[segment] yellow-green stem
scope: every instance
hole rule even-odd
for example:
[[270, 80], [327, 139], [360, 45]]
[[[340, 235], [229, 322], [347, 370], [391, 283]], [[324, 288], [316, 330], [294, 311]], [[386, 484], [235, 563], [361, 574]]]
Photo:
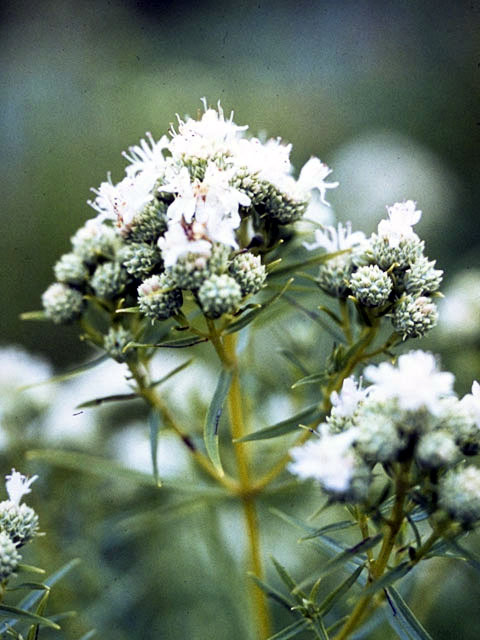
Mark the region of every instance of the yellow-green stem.
[[[245, 444], [240, 442], [235, 442], [234, 447], [239, 477], [240, 491], [240, 497], [242, 501], [246, 524], [249, 550], [249, 568], [257, 577], [262, 578], [263, 574], [260, 547], [260, 537], [255, 502], [255, 496], [251, 491], [251, 485], [249, 465]], [[245, 425], [239, 375], [236, 354], [236, 335], [227, 335], [224, 340], [222, 358], [223, 363], [229, 365], [233, 372], [232, 380], [228, 397], [228, 402], [231, 425], [232, 437], [235, 441], [245, 435]], [[258, 639], [265, 640], [272, 634], [272, 628], [270, 614], [265, 595], [252, 581], [249, 586], [252, 602], [255, 608], [258, 632]]]
[[[371, 576], [373, 581], [378, 580], [383, 574], [386, 568], [400, 530], [405, 517], [404, 508], [405, 499], [409, 485], [408, 481], [409, 477], [409, 466], [405, 465], [400, 468], [397, 476], [396, 485], [396, 497], [394, 505], [392, 509], [391, 516], [387, 523], [387, 528], [379, 554], [371, 567]], [[374, 593], [369, 593], [360, 599], [346, 622], [334, 639], [335, 640], [346, 640], [355, 630], [363, 620], [373, 604]]]
[[151, 408], [155, 409], [161, 416], [164, 421], [166, 426], [174, 431], [179, 437], [199, 466], [209, 475], [227, 489], [234, 493], [238, 491], [237, 483], [232, 479], [227, 476], [221, 476], [207, 457], [200, 451], [197, 448], [190, 437], [180, 426], [172, 415], [160, 396], [156, 392], [154, 389], [148, 386], [145, 374], [137, 363], [131, 362], [129, 366], [130, 371], [137, 384], [139, 393]]

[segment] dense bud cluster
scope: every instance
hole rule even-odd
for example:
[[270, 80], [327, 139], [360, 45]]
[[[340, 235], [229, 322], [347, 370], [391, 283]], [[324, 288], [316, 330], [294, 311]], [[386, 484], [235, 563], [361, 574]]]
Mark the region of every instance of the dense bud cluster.
[[394, 329], [403, 339], [420, 337], [436, 325], [438, 317], [436, 306], [430, 296], [440, 288], [443, 272], [434, 268], [435, 263], [423, 255], [424, 244], [413, 231], [412, 227], [420, 219], [421, 211], [417, 211], [413, 200], [388, 206], [388, 219], [379, 222], [378, 231], [368, 238], [361, 232], [351, 232], [351, 227], [339, 224], [338, 228], [330, 227], [316, 231], [314, 243], [304, 245], [309, 249], [324, 248], [330, 253], [345, 251], [321, 265], [317, 279], [319, 287], [330, 295], [342, 299], [352, 296], [362, 306], [367, 308], [375, 315], [390, 315]]
[[[290, 470], [301, 478], [314, 478], [333, 499], [368, 501], [376, 465], [415, 464], [416, 496], [422, 506], [433, 513], [441, 506], [453, 519], [464, 525], [470, 525], [480, 518], [480, 473], [475, 467], [464, 466], [464, 457], [477, 454], [480, 443], [480, 385], [474, 383], [471, 393], [459, 399], [453, 394], [453, 374], [438, 371], [432, 354], [416, 351], [399, 356], [397, 367], [385, 362], [377, 366], [371, 365], [364, 370], [364, 376], [374, 384], [363, 390], [352, 377], [345, 380], [341, 392], [332, 394], [332, 412], [319, 430], [319, 438], [291, 451], [292, 460]], [[364, 489], [359, 494], [358, 486]]]

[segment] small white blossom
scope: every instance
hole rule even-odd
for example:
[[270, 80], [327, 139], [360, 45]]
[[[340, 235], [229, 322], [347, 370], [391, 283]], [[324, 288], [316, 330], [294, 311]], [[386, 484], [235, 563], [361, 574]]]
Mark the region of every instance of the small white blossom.
[[291, 144], [283, 144], [281, 138], [270, 139], [264, 143], [258, 138], [242, 139], [238, 140], [233, 154], [232, 162], [237, 169], [245, 169], [249, 172], [257, 175], [259, 179], [270, 183], [276, 186], [282, 190], [285, 184], [285, 178], [291, 176], [292, 166], [289, 158], [292, 146]]
[[397, 401], [400, 408], [407, 411], [414, 411], [425, 407], [435, 416], [441, 409], [439, 399], [453, 394], [453, 387], [454, 377], [452, 373], [438, 371], [436, 360], [432, 354], [418, 350], [401, 355], [398, 359], [397, 367], [383, 361], [379, 366], [371, 365], [365, 368], [364, 374], [367, 379], [374, 383], [375, 387], [373, 393], [380, 399], [393, 399]]
[[221, 154], [230, 154], [232, 146], [241, 133], [246, 130], [248, 126], [238, 126], [233, 121], [233, 111], [229, 119], [225, 119], [223, 110], [219, 102], [216, 109], [207, 109], [205, 97], [202, 101], [205, 108], [205, 112], [200, 120], [188, 118], [184, 121], [177, 114], [178, 124], [178, 132], [172, 127], [171, 132], [172, 138], [169, 144], [168, 148], [174, 158], [185, 155], [205, 159]]
[[139, 145], [135, 145], [128, 148], [128, 152], [122, 152], [122, 155], [131, 163], [126, 168], [126, 173], [128, 177], [134, 177], [141, 172], [146, 172], [159, 177], [162, 175], [165, 165], [165, 158], [162, 152], [168, 147], [169, 141], [168, 137], [164, 135], [156, 142], [150, 132], [146, 132], [146, 139], [141, 139]]
[[335, 411], [336, 417], [345, 418], [351, 418], [359, 405], [367, 396], [369, 392], [369, 389], [362, 389], [361, 381], [358, 383], [352, 375], [344, 380], [340, 393], [335, 391], [331, 393], [330, 400]]
[[365, 234], [361, 231], [352, 232], [351, 227], [351, 223], [347, 222], [345, 226], [339, 221], [337, 228], [330, 226], [324, 227], [324, 229], [317, 229], [315, 232], [315, 242], [311, 243], [304, 243], [305, 248], [309, 250], [315, 250], [319, 248], [324, 248], [329, 253], [335, 252], [361, 246], [366, 241]]
[[154, 198], [153, 189], [156, 178], [151, 172], [142, 171], [136, 176], [128, 176], [116, 185], [112, 184], [110, 174], [107, 181], [100, 184], [100, 188], [91, 190], [98, 196], [94, 200], [87, 203], [98, 212], [96, 220], [100, 222], [108, 219], [115, 220], [121, 231], [127, 231], [135, 217]]
[[325, 198], [327, 189], [337, 188], [340, 182], [325, 182], [325, 178], [332, 173], [332, 169], [315, 157], [311, 157], [301, 170], [298, 180], [299, 188], [306, 192], [310, 192], [313, 190], [318, 190], [320, 194], [320, 199], [323, 204], [329, 205]]
[[30, 478], [28, 478], [15, 470], [14, 468], [11, 474], [6, 476], [6, 488], [10, 502], [17, 506], [19, 506], [23, 496], [31, 492], [30, 485], [39, 477], [36, 475]]
[[461, 407], [469, 413], [479, 429], [480, 429], [480, 385], [478, 381], [474, 381], [472, 385], [472, 389], [471, 394], [468, 394], [463, 397], [460, 402]]
[[387, 208], [389, 218], [380, 222], [378, 226], [378, 233], [379, 237], [387, 239], [390, 247], [397, 247], [402, 240], [407, 239], [419, 239], [411, 228], [420, 220], [422, 212], [416, 209], [416, 202], [409, 200], [402, 203], [396, 203], [392, 206]]
[[192, 183], [187, 167], [183, 167], [177, 175], [172, 177], [172, 181], [161, 187], [161, 191], [176, 193], [175, 201], [168, 208], [168, 217], [177, 223], [183, 218], [187, 223], [191, 223], [194, 216], [196, 221], [205, 224], [214, 219], [222, 219], [229, 218], [232, 228], [237, 228], [240, 223], [239, 206], [249, 206], [251, 201], [247, 195], [230, 185], [233, 174], [231, 170], [221, 170], [213, 163], [208, 163], [203, 181], [194, 180]]
[[327, 425], [322, 425], [320, 439], [307, 442], [304, 446], [293, 448], [290, 452], [292, 460], [288, 467], [291, 473], [303, 480], [310, 479], [318, 480], [325, 490], [338, 494], [342, 494], [348, 492], [354, 474], [356, 461], [352, 445], [355, 439], [355, 429], [350, 429], [342, 433], [333, 435], [329, 434]]

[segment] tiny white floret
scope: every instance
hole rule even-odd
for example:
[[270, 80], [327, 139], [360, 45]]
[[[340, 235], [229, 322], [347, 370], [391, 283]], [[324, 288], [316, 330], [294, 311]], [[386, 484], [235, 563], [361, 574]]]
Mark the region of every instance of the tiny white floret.
[[13, 468], [11, 474], [6, 476], [6, 488], [10, 501], [17, 506], [19, 506], [23, 496], [31, 492], [30, 485], [39, 477], [36, 475], [28, 478], [15, 470]]

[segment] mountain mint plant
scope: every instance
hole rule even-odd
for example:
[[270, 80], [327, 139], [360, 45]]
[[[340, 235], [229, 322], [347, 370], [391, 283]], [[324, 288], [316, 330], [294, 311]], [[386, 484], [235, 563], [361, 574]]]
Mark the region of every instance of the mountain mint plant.
[[[43, 293], [44, 316], [57, 324], [76, 323], [82, 338], [128, 368], [132, 393], [93, 401], [144, 399], [157, 423], [177, 434], [202, 476], [241, 506], [245, 522], [251, 639], [307, 637], [337, 640], [369, 636], [386, 619], [399, 638], [430, 638], [396, 587], [400, 584], [406, 598], [415, 568], [433, 557], [460, 557], [478, 566], [461, 541], [480, 522], [480, 471], [475, 463], [480, 447], [480, 386], [474, 381], [471, 393], [459, 399], [453, 390], [454, 375], [443, 370], [433, 353], [403, 347], [408, 340], [424, 337], [437, 323], [442, 272], [425, 254], [425, 244], [413, 229], [423, 215], [412, 200], [393, 203], [370, 238], [349, 223], [326, 226], [314, 221], [311, 234], [297, 224], [300, 220], [321, 220], [328, 192], [339, 184], [326, 181], [332, 171], [317, 158], [309, 159], [295, 178], [290, 160], [291, 145], [276, 139], [253, 138], [218, 106], [216, 110], [205, 105], [199, 119], [177, 117], [178, 123], [157, 141], [151, 134], [123, 154], [127, 162], [124, 178], [115, 183], [109, 173], [88, 203], [96, 213], [72, 237], [70, 250], [54, 265], [55, 282]], [[275, 512], [279, 542], [285, 527], [295, 525], [325, 555], [310, 567], [310, 574], [295, 578], [276, 559], [272, 562], [287, 592], [266, 582], [261, 530], [265, 520], [264, 499], [292, 483], [298, 505], [306, 495], [315, 495], [315, 512], [309, 521], [291, 515], [292, 499]], [[211, 399], [208, 411], [185, 422], [149, 372], [154, 353], [171, 348], [217, 358], [218, 386], [204, 391]], [[297, 412], [262, 428], [262, 402], [269, 394], [260, 390], [260, 363], [256, 366], [256, 353], [276, 352], [291, 327], [287, 309], [311, 324], [317, 337], [305, 348], [299, 335], [290, 334], [292, 345], [281, 368], [273, 370], [277, 393], [288, 393]], [[12, 499], [0, 505], [3, 550], [0, 570], [14, 572], [18, 558], [17, 549], [37, 532], [35, 513]], [[276, 628], [279, 605], [287, 609], [290, 620], [284, 629]], [[334, 520], [316, 527], [314, 519], [330, 513]], [[152, 457], [155, 462], [155, 429], [151, 430]], [[162, 471], [154, 465], [154, 476], [160, 486]], [[322, 579], [337, 571], [335, 583]]]

